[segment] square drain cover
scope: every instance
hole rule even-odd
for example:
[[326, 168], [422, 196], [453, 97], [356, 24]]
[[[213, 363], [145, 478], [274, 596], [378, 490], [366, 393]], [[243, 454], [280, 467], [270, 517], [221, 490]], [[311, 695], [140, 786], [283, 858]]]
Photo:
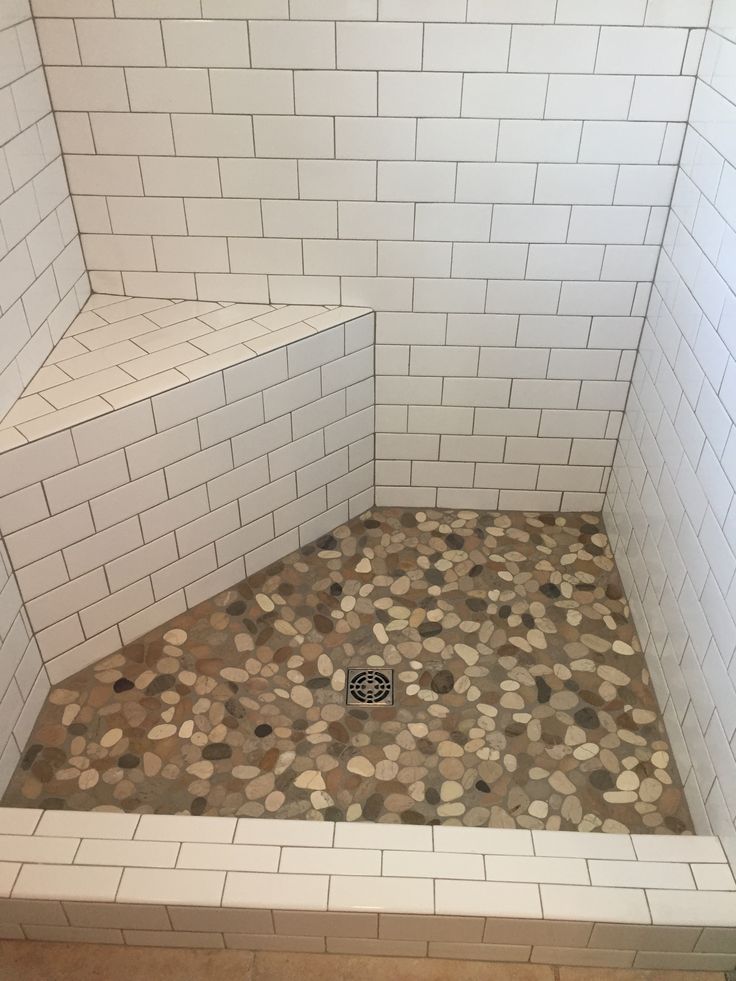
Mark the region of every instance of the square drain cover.
[[347, 675], [347, 705], [372, 705], [376, 704], [393, 705], [393, 670], [384, 670], [357, 668], [349, 668]]

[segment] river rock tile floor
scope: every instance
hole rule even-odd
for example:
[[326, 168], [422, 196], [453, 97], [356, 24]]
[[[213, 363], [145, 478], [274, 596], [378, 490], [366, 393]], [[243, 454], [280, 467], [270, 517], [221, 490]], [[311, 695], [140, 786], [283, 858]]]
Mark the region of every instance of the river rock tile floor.
[[[4, 805], [149, 813], [177, 813], [619, 832], [690, 833], [693, 827], [600, 515], [423, 510], [375, 509], [52, 688], [4, 801]], [[395, 704], [354, 708], [344, 703], [348, 667], [391, 668], [395, 679]]]

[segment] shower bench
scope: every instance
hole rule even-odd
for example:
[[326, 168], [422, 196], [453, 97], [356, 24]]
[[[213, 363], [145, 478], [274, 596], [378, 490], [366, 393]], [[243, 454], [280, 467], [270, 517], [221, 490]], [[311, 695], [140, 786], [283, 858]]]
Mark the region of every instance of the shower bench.
[[28, 700], [26, 716], [39, 709], [49, 684], [63, 679], [373, 505], [374, 363], [374, 314], [365, 308], [260, 305], [93, 295], [0, 425], [0, 531], [46, 672], [40, 672]]

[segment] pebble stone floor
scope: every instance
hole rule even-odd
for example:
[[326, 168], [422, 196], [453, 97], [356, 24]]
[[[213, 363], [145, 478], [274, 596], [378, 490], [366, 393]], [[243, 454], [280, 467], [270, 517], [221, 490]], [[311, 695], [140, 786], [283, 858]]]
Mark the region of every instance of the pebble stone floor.
[[[691, 820], [600, 515], [382, 509], [368, 512], [52, 688], [5, 798], [4, 805], [146, 813], [176, 813], [618, 832], [692, 833]], [[347, 667], [391, 668], [396, 682], [394, 705], [346, 706]]]

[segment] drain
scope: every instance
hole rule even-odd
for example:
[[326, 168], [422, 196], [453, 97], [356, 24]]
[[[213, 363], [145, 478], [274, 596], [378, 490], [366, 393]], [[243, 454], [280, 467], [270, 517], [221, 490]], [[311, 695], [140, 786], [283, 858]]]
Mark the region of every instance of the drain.
[[372, 669], [348, 669], [347, 688], [347, 704], [355, 705], [384, 704], [393, 705], [393, 670], [384, 671]]

